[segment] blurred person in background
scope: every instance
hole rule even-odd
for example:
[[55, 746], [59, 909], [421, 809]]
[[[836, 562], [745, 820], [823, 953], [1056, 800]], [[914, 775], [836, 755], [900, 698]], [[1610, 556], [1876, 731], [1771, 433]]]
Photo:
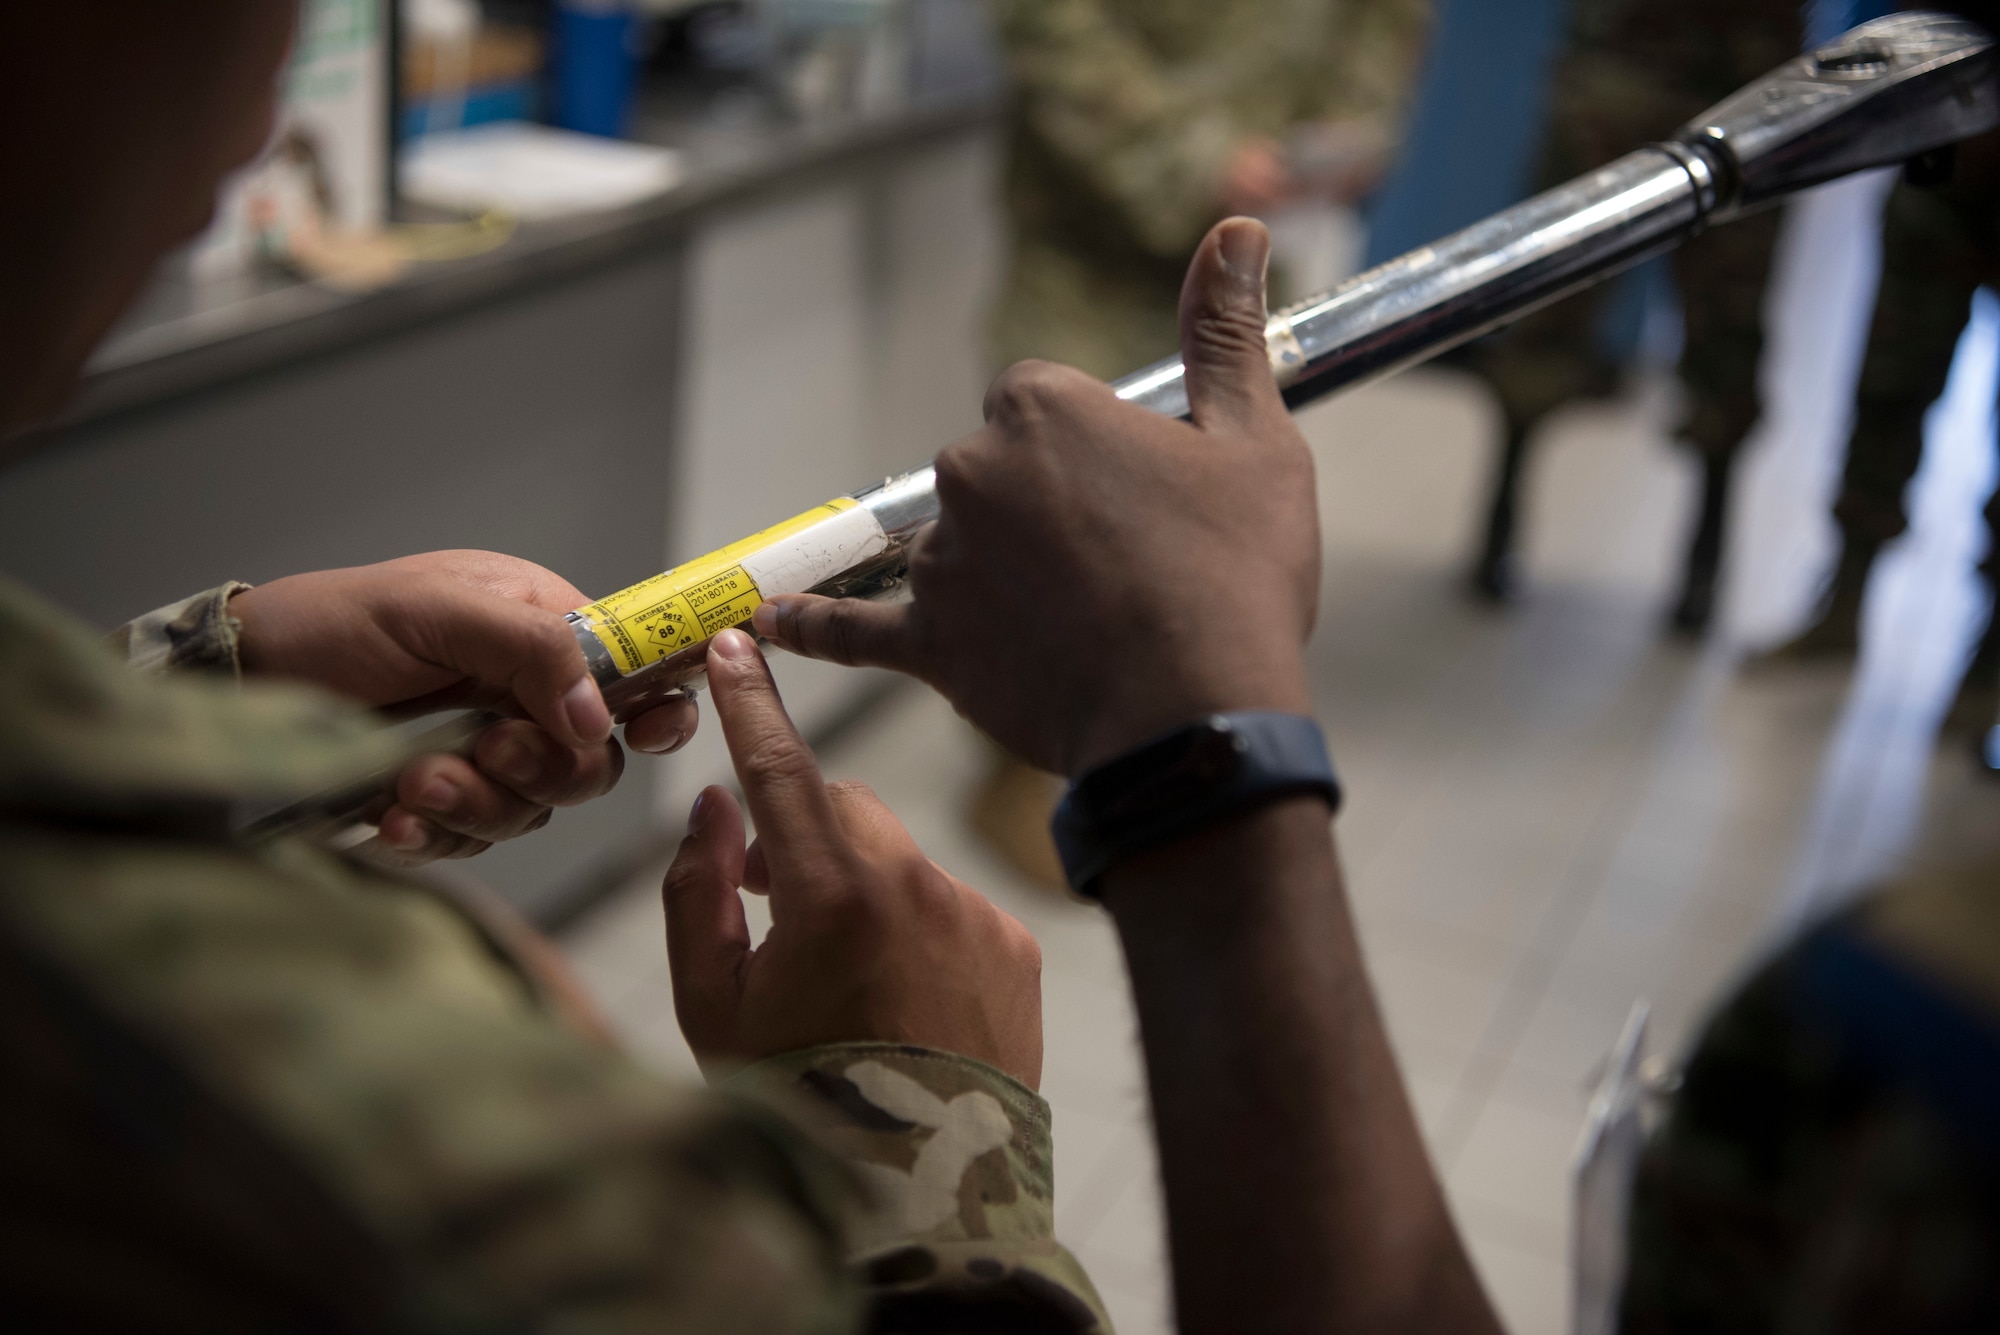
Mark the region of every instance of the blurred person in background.
[[[1664, 139], [1710, 106], [1798, 54], [1804, 39], [1800, 0], [1575, 0], [1569, 46], [1559, 65], [1552, 90], [1542, 180], [1550, 187], [1610, 162], [1650, 141]], [[1689, 538], [1670, 623], [1680, 632], [1700, 634], [1712, 617], [1726, 525], [1730, 483], [1738, 449], [1761, 416], [1758, 374], [1763, 346], [1763, 304], [1782, 213], [1776, 208], [1693, 238], [1670, 259], [1684, 318], [1684, 345], [1677, 370], [1686, 400], [1673, 434], [1701, 460], [1700, 508]], [[1608, 288], [1575, 295], [1463, 350], [1455, 360], [1487, 381], [1500, 401], [1503, 433], [1482, 537], [1470, 581], [1484, 599], [1502, 603], [1516, 592], [1522, 479], [1535, 432], [1565, 402], [1615, 393], [1622, 369], [1606, 351], [1600, 329]]]
[[[1385, 172], [1398, 141], [1429, 27], [1431, 0], [1170, 0], [997, 0], [995, 10], [1014, 95], [1005, 195], [1012, 251], [990, 327], [996, 366], [1031, 358], [1059, 361], [1109, 381], [1172, 354], [1178, 342], [1176, 309], [1187, 261], [1206, 229], [1228, 214], [1264, 215], [1300, 198], [1350, 204], [1369, 194]], [[1017, 869], [1046, 886], [1062, 883], [1045, 827], [1058, 793], [1050, 778], [999, 757], [971, 812], [974, 827]], [[1273, 278], [1278, 303], [1308, 294], [1287, 292], [1281, 272]]]
[[1185, 266], [1205, 231], [1229, 213], [1259, 214], [1300, 195], [1351, 203], [1373, 189], [1394, 150], [1428, 26], [1429, 0], [1246, 0], [1229, 4], [1147, 0], [997, 0], [996, 13], [1014, 93], [1005, 197], [1013, 247], [991, 330], [998, 365], [1031, 357], [1062, 361], [1108, 380], [1172, 354], [1177, 345], [1176, 308]]
[[[1949, 178], [1935, 184], [1898, 183], [1884, 213], [1881, 278], [1854, 403], [1854, 416], [1841, 483], [1831, 512], [1840, 534], [1840, 551], [1806, 629], [1763, 656], [1761, 663], [1849, 663], [1858, 655], [1867, 584], [1881, 550], [1907, 529], [1906, 491], [1922, 460], [1926, 412], [1943, 392], [1977, 290], [2000, 284], [2000, 134], [1958, 145], [1950, 159]], [[1944, 722], [1946, 734], [1983, 738], [2000, 710], [2000, 618], [1994, 615], [1994, 595], [2000, 588], [2000, 489], [1984, 508], [1989, 547], [1977, 570], [1987, 596], [1970, 655]], [[1993, 22], [2000, 14], [1969, 13], [1976, 21]]]

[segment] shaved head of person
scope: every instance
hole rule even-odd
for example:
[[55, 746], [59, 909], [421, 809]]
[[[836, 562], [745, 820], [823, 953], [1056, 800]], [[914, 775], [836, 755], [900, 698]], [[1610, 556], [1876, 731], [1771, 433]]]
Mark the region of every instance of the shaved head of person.
[[66, 402], [91, 351], [136, 296], [163, 255], [197, 236], [210, 220], [221, 181], [254, 157], [268, 135], [276, 112], [277, 80], [297, 24], [294, 0], [65, 0], [61, 3], [0, 5], [0, 304], [0, 438], [53, 413]]

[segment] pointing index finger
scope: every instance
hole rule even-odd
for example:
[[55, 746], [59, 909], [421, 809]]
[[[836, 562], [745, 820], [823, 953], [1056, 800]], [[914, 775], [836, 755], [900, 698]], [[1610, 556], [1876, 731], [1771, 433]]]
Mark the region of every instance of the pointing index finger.
[[846, 844], [816, 760], [786, 712], [766, 663], [749, 636], [735, 629], [722, 631], [710, 642], [708, 674], [716, 712], [767, 861], [774, 905], [791, 892], [824, 883], [828, 869], [846, 857]]

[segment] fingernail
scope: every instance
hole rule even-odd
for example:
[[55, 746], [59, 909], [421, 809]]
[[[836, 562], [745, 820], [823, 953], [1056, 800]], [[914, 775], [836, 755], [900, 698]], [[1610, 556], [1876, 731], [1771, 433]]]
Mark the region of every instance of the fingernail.
[[697, 836], [701, 833], [712, 805], [709, 790], [705, 788], [697, 797], [691, 808], [687, 822], [689, 833]]
[[414, 852], [423, 848], [427, 841], [427, 836], [420, 823], [415, 821], [396, 822], [394, 831], [388, 822], [378, 828], [378, 837], [382, 843], [393, 850], [401, 852]]
[[1223, 266], [1240, 290], [1262, 291], [1265, 280], [1265, 268], [1268, 258], [1268, 247], [1264, 230], [1260, 225], [1250, 221], [1238, 221], [1225, 226], [1220, 235], [1218, 249]]
[[658, 755], [672, 754], [686, 744], [692, 734], [690, 730], [683, 730], [672, 734], [657, 743], [646, 745], [639, 745], [631, 742], [628, 729], [627, 745], [645, 754]]
[[566, 719], [579, 738], [586, 743], [598, 743], [610, 738], [612, 727], [612, 720], [596, 684], [586, 676], [578, 680], [564, 695], [562, 704]]
[[728, 629], [717, 634], [712, 641], [712, 649], [717, 655], [726, 659], [742, 661], [754, 658], [757, 652], [754, 641], [748, 635], [737, 629]]
[[781, 608], [776, 600], [762, 602], [753, 612], [752, 624], [756, 631], [767, 638], [776, 638], [779, 629]]
[[459, 797], [459, 788], [453, 783], [440, 775], [422, 784], [417, 797], [417, 804], [427, 810], [439, 813], [449, 813], [457, 804]]
[[494, 776], [515, 785], [527, 785], [535, 779], [538, 767], [534, 756], [525, 744], [517, 740], [509, 739], [499, 744], [484, 765]]

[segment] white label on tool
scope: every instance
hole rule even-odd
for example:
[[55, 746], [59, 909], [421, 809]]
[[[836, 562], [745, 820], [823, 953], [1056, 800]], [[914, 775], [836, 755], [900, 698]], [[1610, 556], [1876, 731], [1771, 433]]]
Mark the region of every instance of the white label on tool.
[[805, 591], [879, 553], [889, 545], [886, 535], [875, 515], [863, 506], [843, 511], [740, 558], [741, 567], [751, 576], [763, 598]]

